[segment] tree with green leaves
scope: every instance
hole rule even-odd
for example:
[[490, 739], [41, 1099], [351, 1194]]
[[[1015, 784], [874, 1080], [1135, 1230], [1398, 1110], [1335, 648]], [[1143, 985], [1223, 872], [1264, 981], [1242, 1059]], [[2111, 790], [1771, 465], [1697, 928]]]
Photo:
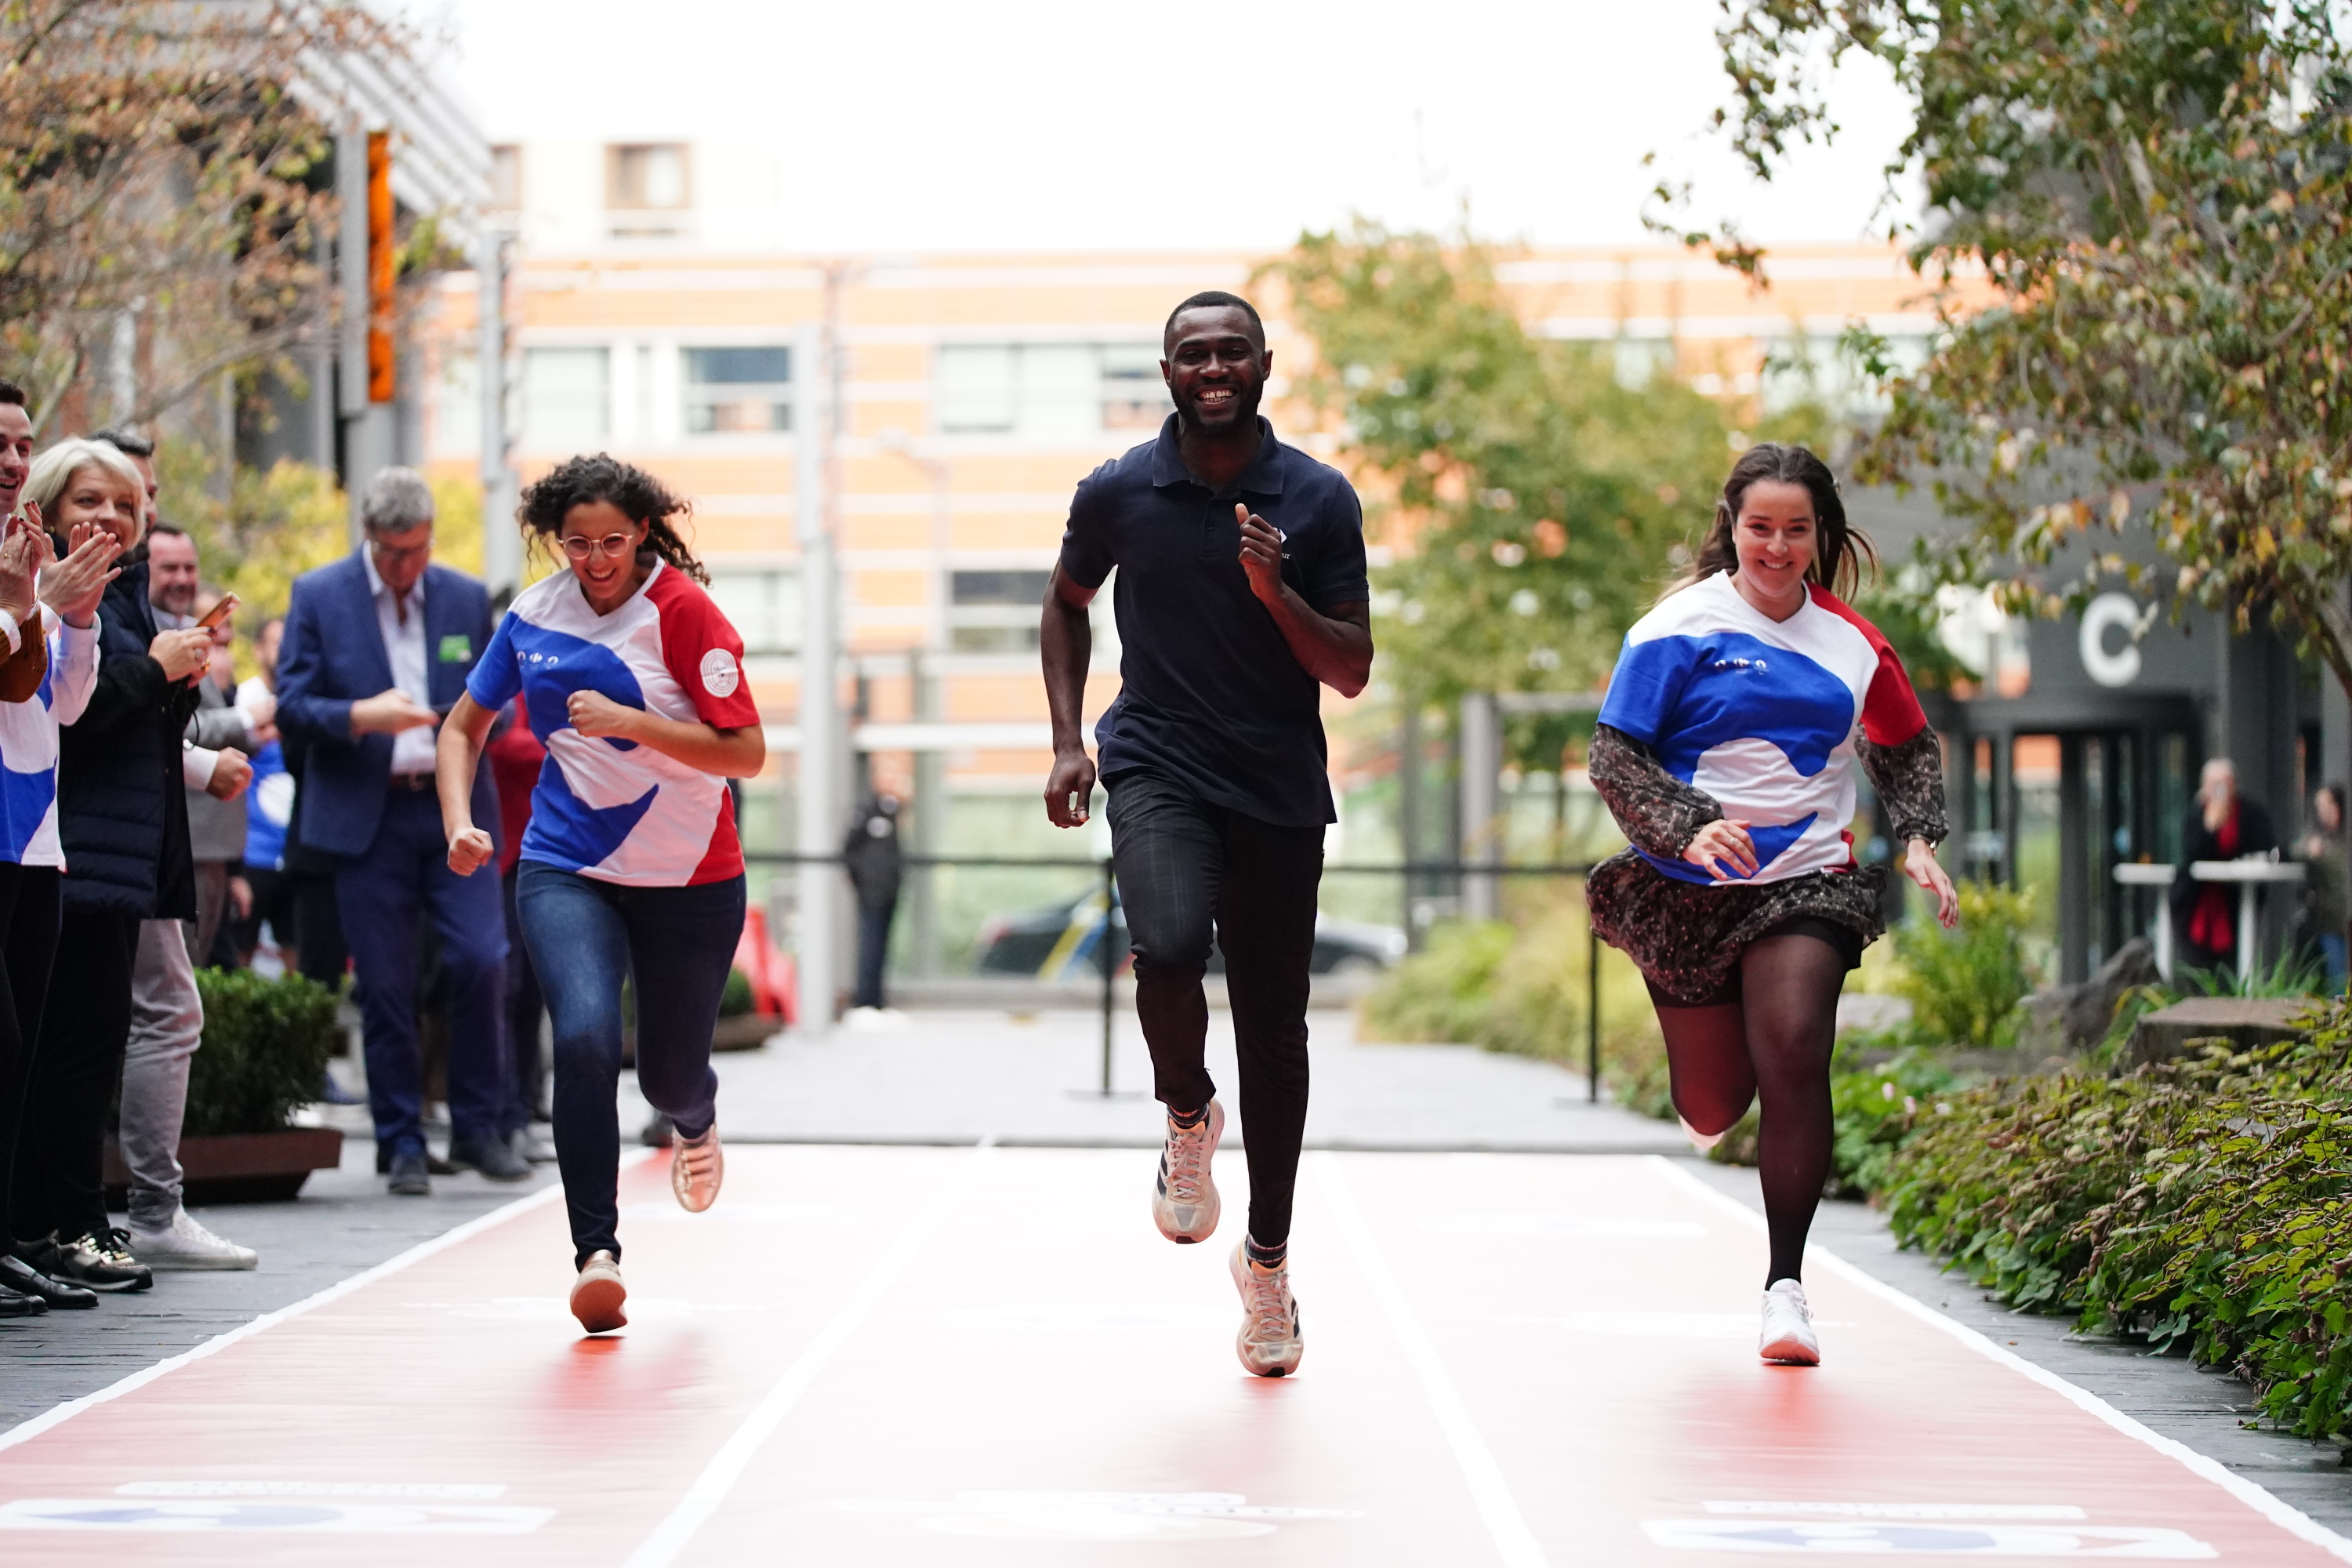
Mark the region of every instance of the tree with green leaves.
[[[2110, 581], [2235, 616], [2275, 615], [2352, 690], [2352, 455], [2345, 368], [2352, 340], [2352, 68], [2326, 0], [1727, 0], [1720, 38], [1734, 95], [1717, 118], [1750, 169], [1769, 180], [1798, 147], [1837, 133], [1828, 89], [1840, 65], [1861, 55], [1883, 61], [1914, 109], [1912, 130], [1888, 167], [1890, 191], [1913, 175], [1924, 182], [1925, 213], [1911, 259], [1943, 307], [1943, 335], [1923, 368], [1895, 375], [1879, 342], [1857, 330], [1847, 341], [1890, 391], [1890, 412], [1853, 455], [1864, 481], [1930, 482], [1945, 509], [1971, 526], [1931, 558], [1948, 579], [2002, 582], [2011, 607], [2053, 611]], [[1732, 234], [1686, 236], [1765, 279], [1769, 258]]]
[[1449, 705], [1465, 691], [1591, 691], [1613, 663], [1624, 628], [1654, 601], [1675, 553], [1703, 529], [1727, 460], [1727, 419], [1717, 405], [1667, 377], [1621, 384], [1609, 345], [1545, 340], [1529, 333], [1496, 279], [1496, 253], [1470, 238], [1393, 232], [1363, 221], [1344, 233], [1309, 234], [1265, 269], [1288, 290], [1292, 317], [1316, 345], [1312, 366], [1293, 369], [1295, 392], [1339, 422], [1348, 456], [1370, 492], [1374, 535], [1410, 535], [1393, 564], [1376, 574], [1383, 677], [1406, 700]]

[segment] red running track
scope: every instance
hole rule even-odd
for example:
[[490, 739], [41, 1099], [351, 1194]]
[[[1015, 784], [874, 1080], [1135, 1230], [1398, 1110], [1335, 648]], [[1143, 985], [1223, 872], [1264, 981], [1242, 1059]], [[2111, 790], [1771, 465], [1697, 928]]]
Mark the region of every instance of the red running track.
[[[1761, 1232], [1750, 1214], [1658, 1159], [1314, 1154], [1302, 1184], [1295, 1260], [1309, 1347], [1297, 1378], [1248, 1379], [1230, 1350], [1239, 1316], [1221, 1246], [1171, 1247], [1150, 1227], [1146, 1152], [739, 1147], [720, 1205], [701, 1217], [676, 1210], [657, 1163], [632, 1166], [623, 1183], [633, 1326], [611, 1339], [582, 1340], [562, 1310], [569, 1250], [552, 1194], [528, 1199], [302, 1304], [0, 1438], [0, 1563], [39, 1563], [673, 1564], [1048, 1565], [1129, 1563], [1370, 1565], [1709, 1564], [1753, 1558], [2224, 1562], [2283, 1568], [2352, 1560], [2352, 1543], [1913, 1301], [1825, 1258], [1810, 1270], [1827, 1358], [1820, 1370], [1764, 1367], [1752, 1356]], [[1227, 1160], [1227, 1243], [1239, 1229], [1241, 1161]]]

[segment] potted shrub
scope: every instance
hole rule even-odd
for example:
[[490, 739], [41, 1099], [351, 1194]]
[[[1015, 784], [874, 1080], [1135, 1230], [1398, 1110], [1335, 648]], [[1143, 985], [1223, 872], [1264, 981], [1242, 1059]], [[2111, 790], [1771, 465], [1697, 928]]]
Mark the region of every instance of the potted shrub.
[[[337, 1129], [291, 1126], [293, 1113], [317, 1100], [328, 1061], [340, 1040], [336, 999], [331, 992], [297, 974], [270, 980], [249, 970], [202, 970], [195, 975], [205, 1011], [203, 1043], [192, 1060], [186, 1117], [179, 1152], [190, 1203], [287, 1200], [296, 1196], [310, 1171], [334, 1167], [340, 1162], [342, 1133]], [[110, 1142], [107, 1152], [107, 1180], [110, 1194], [128, 1188], [128, 1173]]]

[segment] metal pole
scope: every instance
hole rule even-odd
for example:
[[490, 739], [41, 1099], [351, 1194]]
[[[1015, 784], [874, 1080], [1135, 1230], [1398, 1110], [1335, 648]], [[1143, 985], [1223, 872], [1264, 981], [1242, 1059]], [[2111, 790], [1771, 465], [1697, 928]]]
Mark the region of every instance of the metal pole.
[[505, 300], [508, 258], [506, 235], [486, 224], [479, 239], [477, 262], [478, 328], [477, 355], [480, 423], [479, 478], [482, 484], [484, 579], [493, 595], [514, 593], [520, 585], [522, 564], [521, 539], [514, 517], [516, 483], [508, 455]]
[[1113, 1057], [1115, 1014], [1115, 979], [1117, 958], [1112, 944], [1112, 901], [1115, 896], [1114, 859], [1107, 856], [1102, 862], [1104, 905], [1104, 930], [1101, 947], [1102, 974], [1101, 1006], [1102, 1015], [1101, 1094], [1107, 1098], [1113, 1094]]
[[[798, 761], [798, 845], [803, 857], [830, 856], [837, 847], [843, 811], [836, 798], [842, 757], [837, 677], [838, 654], [833, 546], [825, 518], [826, 394], [829, 384], [822, 331], [813, 324], [800, 329], [794, 341], [795, 531], [800, 551], [801, 626], [799, 697], [801, 747]], [[835, 869], [832, 865], [803, 861], [797, 871], [799, 1027], [818, 1035], [830, 1030], [835, 989]]]
[[1588, 1100], [1596, 1104], [1601, 1097], [1601, 1080], [1600, 972], [1601, 943], [1588, 914]]

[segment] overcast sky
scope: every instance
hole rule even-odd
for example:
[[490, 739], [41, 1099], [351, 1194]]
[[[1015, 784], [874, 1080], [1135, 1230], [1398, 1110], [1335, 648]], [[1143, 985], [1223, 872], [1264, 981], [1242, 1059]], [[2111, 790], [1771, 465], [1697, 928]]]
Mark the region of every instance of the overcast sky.
[[1559, 243], [1640, 241], [1642, 198], [1659, 175], [1642, 160], [1699, 177], [1701, 218], [1733, 216], [1767, 239], [1850, 239], [1869, 230], [1885, 157], [1903, 133], [1899, 101], [1883, 79], [1848, 81], [1839, 99], [1848, 134], [1767, 189], [1745, 182], [1706, 125], [1726, 91], [1713, 41], [1716, 0], [1360, 0], [1194, 6], [1080, 0], [990, 5], [958, 0], [814, 5], [746, 0], [421, 0], [455, 39], [454, 70], [495, 139], [695, 140], [751, 142], [777, 154], [795, 249], [1273, 247], [1358, 212], [1400, 226], [1449, 226], [1465, 201], [1481, 235]]

